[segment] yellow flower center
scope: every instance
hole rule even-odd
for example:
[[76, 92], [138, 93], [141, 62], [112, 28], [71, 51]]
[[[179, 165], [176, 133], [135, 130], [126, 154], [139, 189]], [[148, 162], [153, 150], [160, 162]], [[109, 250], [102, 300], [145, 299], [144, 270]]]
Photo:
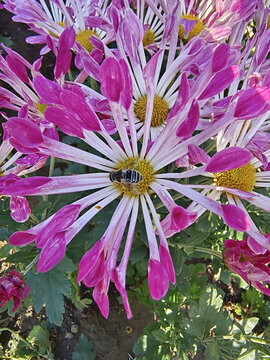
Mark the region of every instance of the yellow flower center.
[[142, 41], [144, 47], [145, 46], [152, 44], [154, 41], [155, 36], [152, 30], [148, 29], [145, 33]]
[[190, 20], [192, 21], [197, 20], [197, 23], [194, 24], [192, 29], [189, 31], [187, 36], [185, 37], [186, 33], [185, 35], [184, 27], [183, 27], [180, 22], [179, 27], [179, 32], [178, 34], [180, 42], [181, 40], [185, 40], [190, 41], [193, 37], [197, 35], [204, 29], [204, 25], [203, 23], [196, 15], [192, 14], [181, 15], [181, 19], [185, 19]]
[[[59, 37], [60, 36], [55, 33], [51, 31], [49, 31], [49, 34], [57, 38], [58, 40]], [[64, 22], [57, 22], [57, 24], [61, 26], [63, 29], [64, 25]]]
[[[168, 104], [164, 99], [159, 97], [160, 96], [155, 95], [154, 98], [154, 104], [151, 122], [151, 127], [156, 127], [160, 126], [164, 124], [167, 118], [169, 112], [169, 108]], [[140, 121], [144, 123], [145, 122], [145, 118], [147, 105], [147, 96], [145, 95], [138, 99], [134, 105], [134, 109], [135, 115]]]
[[256, 180], [256, 170], [253, 164], [249, 163], [245, 165], [231, 170], [229, 170], [214, 174], [214, 181], [216, 182], [216, 186], [226, 187], [235, 189], [247, 192], [252, 192], [254, 188]]
[[270, 27], [270, 13], [268, 16], [267, 27], [268, 30]]
[[39, 101], [36, 105], [36, 107], [43, 115], [45, 111], [47, 106], [46, 104], [40, 104]]
[[120, 191], [122, 195], [125, 195], [131, 197], [140, 195], [146, 193], [149, 189], [150, 184], [154, 179], [154, 172], [152, 167], [149, 162], [144, 159], [140, 159], [137, 157], [132, 157], [127, 160], [119, 162], [115, 170], [117, 171], [121, 170], [124, 172], [127, 170], [132, 170], [141, 174], [142, 180], [136, 183], [127, 183], [124, 179], [119, 183], [114, 181], [114, 186]]
[[81, 32], [76, 35], [76, 41], [78, 42], [90, 53], [93, 49], [94, 48], [92, 44], [90, 43], [89, 38], [92, 34], [93, 35], [97, 36], [97, 33], [93, 30], [88, 29], [88, 30], [81, 31]]

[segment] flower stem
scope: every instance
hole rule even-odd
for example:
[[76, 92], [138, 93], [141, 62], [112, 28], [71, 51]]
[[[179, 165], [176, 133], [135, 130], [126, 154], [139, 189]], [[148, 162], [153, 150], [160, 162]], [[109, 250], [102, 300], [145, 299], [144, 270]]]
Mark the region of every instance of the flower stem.
[[[46, 359], [51, 360], [51, 357], [50, 357], [46, 355], [42, 354], [34, 348], [30, 342], [29, 342], [16, 332], [13, 330], [9, 328], [0, 328], [0, 334], [3, 331], [7, 331], [11, 332], [14, 336], [24, 343], [25, 345], [33, 351], [39, 356]], [[9, 358], [8, 356], [7, 359]]]
[[175, 243], [169, 242], [169, 245], [174, 247], [183, 248], [185, 252], [191, 253], [195, 251], [206, 253], [217, 257], [221, 259], [223, 259], [222, 253], [219, 252], [208, 248], [199, 247], [191, 245], [183, 244], [179, 243]]
[[[49, 172], [48, 176], [51, 177], [52, 177], [54, 171], [55, 165], [55, 157], [53, 156], [51, 156], [50, 161]], [[43, 212], [41, 221], [44, 221], [47, 215], [47, 208]], [[43, 195], [43, 201], [48, 201], [48, 195]]]

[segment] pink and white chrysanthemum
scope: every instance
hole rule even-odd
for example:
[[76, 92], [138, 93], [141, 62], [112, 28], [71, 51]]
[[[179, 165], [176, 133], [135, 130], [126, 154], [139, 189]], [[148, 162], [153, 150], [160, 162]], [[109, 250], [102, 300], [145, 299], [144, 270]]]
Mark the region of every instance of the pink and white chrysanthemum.
[[[110, 136], [103, 124], [103, 120], [99, 120], [80, 88], [73, 84], [61, 87], [48, 87], [48, 80], [39, 75], [34, 80], [35, 88], [41, 90], [45, 101], [50, 99], [44, 114], [46, 119], [58, 126], [69, 135], [79, 137], [91, 147], [89, 152], [77, 148], [46, 136], [36, 124], [26, 119], [24, 123], [24, 137], [16, 128], [21, 123], [21, 118], [13, 118], [8, 121], [7, 126], [14, 139], [21, 142], [29, 148], [38, 149], [39, 153], [64, 159], [89, 166], [91, 170], [89, 174], [49, 177], [30, 177], [26, 179], [20, 179], [2, 189], [1, 193], [12, 196], [25, 196], [59, 194], [91, 189], [92, 193], [64, 207], [55, 214], [29, 230], [16, 232], [10, 238], [10, 243], [17, 246], [23, 246], [35, 241], [36, 245], [41, 251], [37, 267], [40, 272], [49, 270], [63, 258], [67, 245], [82, 228], [98, 213], [114, 200], [120, 199], [108, 226], [100, 240], [84, 255], [79, 266], [78, 281], [83, 281], [88, 287], [94, 287], [93, 295], [105, 318], [109, 312], [108, 289], [111, 279], [121, 294], [128, 318], [132, 316], [125, 288], [126, 271], [139, 209], [141, 209], [148, 239], [149, 253], [148, 276], [150, 294], [155, 299], [159, 299], [166, 294], [170, 282], [175, 283], [175, 274], [166, 238], [167, 229], [180, 232], [196, 220], [199, 213], [179, 207], [171, 195], [170, 190], [177, 192], [223, 218], [227, 224], [238, 231], [249, 232], [251, 225], [249, 218], [244, 210], [233, 204], [221, 204], [210, 197], [176, 181], [168, 180], [168, 174], [162, 172], [165, 166], [170, 164], [193, 148], [198, 149], [200, 145], [213, 137], [224, 127], [240, 118], [244, 107], [251, 102], [246, 98], [245, 93], [231, 102], [227, 112], [210, 127], [193, 135], [200, 116], [198, 104], [199, 99], [209, 95], [215, 81], [203, 82], [204, 77], [212, 73], [212, 64], [190, 84], [185, 73], [182, 77], [182, 86], [174, 114], [154, 142], [150, 143], [150, 131], [154, 100], [154, 94], [151, 87], [159, 54], [155, 54], [144, 70], [144, 79], [146, 83], [147, 101], [146, 116], [142, 142], [138, 142], [135, 120], [132, 110], [132, 82], [127, 64], [124, 59], [108, 58], [102, 63], [99, 76], [101, 81], [101, 91], [108, 100], [117, 130], [117, 136]], [[166, 227], [161, 223], [153, 202], [153, 196], [158, 196], [167, 208]], [[267, 98], [258, 103], [256, 96], [249, 109], [250, 113], [258, 113], [265, 105]], [[126, 230], [125, 248], [121, 259], [118, 259], [118, 251]], [[129, 127], [125, 126], [124, 113], [129, 113], [128, 121]], [[56, 100], [53, 106], [52, 99]]]
[[[229, 37], [231, 33], [237, 33], [242, 29], [243, 21], [246, 26], [246, 22], [254, 13], [258, 2], [254, 0], [247, 0], [243, 1], [237, 0], [232, 1], [228, 0], [216, 3], [212, 1], [206, 0], [199, 1], [195, 0], [181, 0], [178, 2], [170, 2], [147, 0], [148, 4], [160, 19], [161, 19], [162, 14], [165, 19], [167, 15], [177, 13], [179, 17], [178, 34], [179, 40], [182, 44], [199, 35], [209, 42], [218, 41]], [[161, 9], [157, 7], [160, 5]]]
[[42, 55], [51, 50], [51, 46], [48, 46], [48, 35], [56, 45], [60, 36], [64, 30], [71, 27], [75, 30], [76, 36], [76, 43], [74, 49], [77, 52], [83, 49], [91, 53], [93, 46], [89, 40], [90, 36], [94, 35], [102, 38], [105, 43], [111, 42], [114, 36], [111, 23], [105, 15], [108, 7], [108, 1], [101, 0], [97, 1], [89, 0], [85, 1], [75, 0], [60, 1], [28, 0], [4, 0], [4, 7], [14, 14], [13, 19], [15, 21], [22, 22], [28, 24], [31, 30], [39, 34], [27, 38], [26, 41], [32, 44], [47, 44], [41, 51]]

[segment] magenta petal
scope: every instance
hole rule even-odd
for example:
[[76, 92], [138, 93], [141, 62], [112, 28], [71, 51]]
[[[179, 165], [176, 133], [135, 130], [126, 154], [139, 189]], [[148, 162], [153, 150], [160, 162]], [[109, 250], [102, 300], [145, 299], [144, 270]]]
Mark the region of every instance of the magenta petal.
[[87, 275], [92, 269], [95, 265], [99, 256], [100, 252], [100, 241], [97, 241], [91, 249], [86, 252], [82, 258], [79, 264], [77, 282], [81, 282]]
[[181, 230], [185, 229], [188, 225], [189, 221], [188, 213], [187, 212], [184, 208], [180, 206], [177, 206], [173, 208], [171, 212], [171, 224], [170, 228], [173, 230]]
[[81, 205], [71, 205], [73, 204], [62, 207], [55, 215], [54, 215], [52, 219], [41, 232], [37, 235], [36, 242], [36, 246], [39, 247], [43, 247], [46, 243], [48, 238], [50, 238], [52, 234], [65, 230], [71, 226], [77, 218], [80, 212]]
[[124, 77], [124, 88], [122, 92], [121, 93], [121, 101], [122, 107], [123, 105], [125, 109], [128, 110], [131, 104], [132, 100], [133, 93], [131, 75], [130, 77], [129, 69], [125, 60], [124, 59], [120, 59], [119, 62], [122, 68], [123, 73]]
[[16, 246], [24, 246], [29, 244], [34, 241], [35, 241], [36, 237], [37, 236], [33, 234], [26, 231], [19, 231], [12, 234], [9, 239], [9, 244]]
[[118, 268], [117, 268], [112, 271], [112, 276], [111, 274], [112, 279], [114, 282], [117, 289], [121, 295], [123, 303], [127, 316], [128, 319], [130, 319], [133, 317], [132, 313], [128, 299], [127, 293], [124, 287], [125, 286], [122, 286], [120, 278], [121, 278], [121, 274], [119, 274], [119, 270], [122, 271]]
[[175, 284], [176, 279], [175, 277], [175, 273], [173, 263], [169, 250], [164, 247], [165, 246], [160, 245], [159, 252], [160, 257], [161, 261], [164, 265], [167, 271], [169, 279], [172, 284]]
[[124, 87], [124, 75], [121, 67], [118, 61], [111, 57], [104, 60], [101, 66], [100, 71], [100, 76], [101, 90], [104, 96], [110, 101], [119, 102], [121, 93]]
[[225, 68], [228, 64], [230, 52], [230, 47], [229, 45], [225, 43], [220, 43], [222, 44], [218, 45], [214, 51], [213, 55], [212, 66], [212, 72], [214, 73], [219, 71]]
[[195, 99], [193, 101], [186, 119], [181, 123], [177, 130], [176, 134], [178, 137], [182, 137], [185, 139], [191, 136], [194, 130], [195, 130], [199, 120], [199, 114], [200, 116], [198, 103]]
[[12, 55], [7, 55], [6, 58], [6, 60], [11, 70], [17, 75], [19, 79], [28, 84], [29, 84], [29, 79], [24, 65], [17, 59]]
[[231, 204], [227, 204], [225, 205], [221, 205], [223, 213], [223, 218], [226, 224], [235, 230], [240, 231], [248, 231], [250, 228], [250, 221], [248, 216], [243, 210], [236, 206]]
[[103, 279], [105, 272], [106, 268], [105, 265], [105, 261], [104, 252], [103, 250], [99, 256], [98, 256], [96, 261], [92, 263], [95, 265], [92, 268], [85, 277], [84, 276], [83, 282], [88, 288], [97, 286], [99, 282]]
[[256, 240], [249, 236], [247, 238], [247, 243], [251, 250], [256, 254], [263, 254], [267, 251], [266, 248], [259, 244]]
[[202, 93], [199, 98], [199, 100], [202, 100], [210, 97], [217, 94], [227, 88], [233, 81], [238, 75], [239, 71], [238, 65], [234, 65], [232, 66], [220, 71], [216, 74], [214, 76], [210, 82]]
[[39, 260], [37, 266], [38, 273], [39, 272], [45, 272], [50, 270], [51, 269], [60, 262], [65, 255], [66, 245], [65, 236], [65, 232], [60, 232], [50, 237], [47, 241], [40, 254]]
[[237, 168], [245, 165], [250, 162], [251, 158], [252, 160], [252, 155], [250, 151], [244, 148], [236, 147], [229, 147], [231, 148], [226, 148], [222, 150], [215, 154], [209, 162], [206, 168], [206, 171], [210, 172], [215, 173], [221, 172]]
[[80, 118], [82, 127], [88, 130], [94, 131], [98, 131], [102, 128], [100, 128], [99, 120], [97, 116], [90, 106], [86, 102], [84, 97], [82, 98], [81, 94], [77, 94], [73, 91], [63, 90], [60, 95], [60, 98], [62, 102], [71, 113], [76, 113], [79, 117]]
[[40, 188], [52, 180], [50, 178], [35, 176], [36, 177], [22, 178], [15, 183], [12, 184], [6, 187], [5, 192], [6, 195], [15, 196], [24, 196], [34, 194], [38, 192]]
[[256, 88], [251, 88], [243, 91], [239, 97], [236, 107], [234, 115], [237, 118], [242, 118], [249, 119], [263, 111], [270, 98], [270, 89], [266, 87], [258, 87]]
[[56, 104], [61, 104], [61, 102], [59, 96], [61, 89], [61, 88], [59, 84], [48, 79], [40, 75], [38, 75], [34, 78], [33, 82], [35, 89], [39, 95], [42, 99], [44, 101], [47, 103]]
[[62, 131], [69, 135], [74, 136], [83, 137], [83, 134], [82, 127], [79, 120], [74, 114], [73, 112], [55, 107], [47, 107], [44, 113], [46, 120], [60, 127]]
[[179, 86], [179, 89], [177, 97], [172, 108], [169, 113], [168, 118], [168, 120], [172, 118], [178, 114], [183, 108], [188, 101], [190, 97], [190, 87], [187, 78], [186, 72], [183, 72], [181, 78], [181, 82]]
[[148, 271], [148, 279], [149, 289], [151, 297], [155, 300], [160, 300], [167, 292], [169, 284], [169, 279], [168, 274], [165, 267], [160, 261], [152, 259], [149, 260]]
[[107, 319], [109, 314], [109, 300], [107, 294], [98, 289], [103, 285], [95, 287], [95, 288], [93, 292], [93, 297], [99, 308], [103, 316]]
[[24, 146], [29, 147], [35, 147], [39, 145], [43, 142], [43, 139], [41, 131], [38, 125], [37, 125], [33, 122], [27, 119], [19, 118], [10, 118], [8, 122], [7, 121], [6, 126], [9, 132], [15, 140]]
[[11, 215], [14, 220], [21, 223], [26, 221], [28, 219], [31, 212], [29, 205], [27, 201], [24, 197], [11, 197], [10, 201], [10, 205]]

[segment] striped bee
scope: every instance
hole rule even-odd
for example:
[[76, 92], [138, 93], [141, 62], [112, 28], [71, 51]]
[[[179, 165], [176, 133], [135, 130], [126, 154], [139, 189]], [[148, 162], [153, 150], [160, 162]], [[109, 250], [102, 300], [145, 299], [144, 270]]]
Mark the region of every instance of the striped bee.
[[135, 170], [131, 169], [125, 169], [121, 170], [115, 171], [110, 172], [109, 177], [110, 181], [120, 183], [124, 185], [135, 185], [139, 183], [142, 179], [142, 177], [141, 173]]

